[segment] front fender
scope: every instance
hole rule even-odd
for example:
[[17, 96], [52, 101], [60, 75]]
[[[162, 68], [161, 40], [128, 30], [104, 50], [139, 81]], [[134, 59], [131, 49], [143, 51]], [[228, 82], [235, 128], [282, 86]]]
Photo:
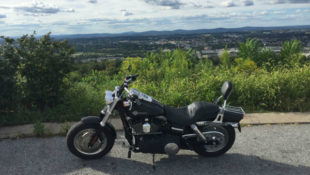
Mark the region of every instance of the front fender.
[[84, 117], [80, 120], [85, 124], [99, 124], [97, 125], [101, 128], [106, 128], [111, 131], [111, 134], [112, 132], [114, 138], [116, 138], [116, 131], [112, 124], [108, 122], [105, 123], [107, 124], [103, 127], [100, 125], [101, 119], [100, 117], [94, 116], [87, 116], [85, 117]]

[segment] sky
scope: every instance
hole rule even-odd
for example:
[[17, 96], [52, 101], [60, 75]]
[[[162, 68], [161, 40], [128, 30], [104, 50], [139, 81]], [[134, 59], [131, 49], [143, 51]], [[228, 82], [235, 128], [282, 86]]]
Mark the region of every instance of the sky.
[[119, 33], [132, 31], [139, 32], [153, 30], [170, 30], [183, 29], [187, 30], [198, 29], [225, 28], [232, 28], [248, 26], [258, 26], [256, 27], [268, 26], [310, 25], [310, 0], [209, 0], [0, 0], [0, 35], [9, 36], [19, 36], [25, 34], [31, 34], [34, 30], [39, 35], [51, 32], [55, 35], [62, 34], [114, 33]]

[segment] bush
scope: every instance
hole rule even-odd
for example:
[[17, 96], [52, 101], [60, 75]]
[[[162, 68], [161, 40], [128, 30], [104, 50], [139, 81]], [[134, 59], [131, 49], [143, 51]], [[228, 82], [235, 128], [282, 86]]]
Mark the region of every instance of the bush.
[[70, 88], [64, 98], [64, 106], [66, 106], [68, 110], [67, 112], [75, 115], [74, 119], [78, 119], [81, 117], [85, 115], [98, 115], [100, 111], [104, 106], [105, 103], [104, 99], [104, 90], [99, 91], [90, 85], [86, 83], [77, 83]]
[[37, 121], [33, 124], [34, 130], [33, 131], [36, 136], [43, 136], [44, 134], [44, 124], [42, 122], [38, 121]]
[[20, 73], [26, 80], [23, 86], [23, 91], [25, 95], [25, 100], [30, 108], [34, 107], [43, 111], [47, 107], [54, 107], [60, 100], [66, 88], [63, 80], [67, 73], [71, 72], [71, 66], [73, 62], [73, 48], [65, 41], [55, 41], [50, 37], [50, 33], [47, 34], [38, 39], [34, 35], [25, 35], [18, 39], [16, 49], [20, 58], [21, 63], [20, 68]]

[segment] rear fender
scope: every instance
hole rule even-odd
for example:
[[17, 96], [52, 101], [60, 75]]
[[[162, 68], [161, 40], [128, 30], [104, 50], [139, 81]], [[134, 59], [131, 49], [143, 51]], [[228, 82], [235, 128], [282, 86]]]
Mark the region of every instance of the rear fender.
[[100, 124], [100, 123], [102, 119], [100, 117], [94, 116], [87, 116], [85, 117], [84, 117], [80, 120], [85, 124], [98, 124], [99, 127], [102, 128], [107, 128], [112, 134], [115, 139], [116, 137], [116, 131], [112, 124], [111, 124], [108, 122], [105, 123], [107, 124], [103, 127]]

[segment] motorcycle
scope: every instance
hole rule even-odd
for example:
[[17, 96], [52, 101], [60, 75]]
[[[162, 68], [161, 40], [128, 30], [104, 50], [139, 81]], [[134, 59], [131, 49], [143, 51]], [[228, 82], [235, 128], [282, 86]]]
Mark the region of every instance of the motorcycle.
[[[95, 159], [100, 158], [108, 153], [113, 146], [116, 138], [116, 132], [112, 124], [107, 121], [114, 110], [118, 111], [124, 130], [126, 139], [129, 145], [128, 158], [131, 158], [131, 152], [139, 152], [157, 154], [164, 154], [173, 155], [177, 154], [180, 149], [192, 150], [202, 156], [212, 157], [221, 155], [228, 151], [234, 143], [235, 139], [235, 127], [241, 132], [240, 122], [243, 118], [245, 114], [244, 110], [240, 107], [232, 107], [225, 104], [232, 90], [232, 82], [225, 81], [221, 89], [221, 95], [214, 103], [204, 102], [195, 102], [187, 106], [177, 108], [165, 105], [153, 98], [133, 88], [129, 91], [128, 86], [137, 79], [138, 75], [132, 76], [127, 76], [121, 86], [116, 86], [114, 91], [106, 91], [105, 97], [106, 105], [104, 109], [100, 112], [100, 116], [91, 116], [83, 117], [80, 121], [70, 128], [67, 135], [67, 145], [71, 153], [82, 159]], [[219, 102], [223, 99], [223, 105], [219, 107]]]

